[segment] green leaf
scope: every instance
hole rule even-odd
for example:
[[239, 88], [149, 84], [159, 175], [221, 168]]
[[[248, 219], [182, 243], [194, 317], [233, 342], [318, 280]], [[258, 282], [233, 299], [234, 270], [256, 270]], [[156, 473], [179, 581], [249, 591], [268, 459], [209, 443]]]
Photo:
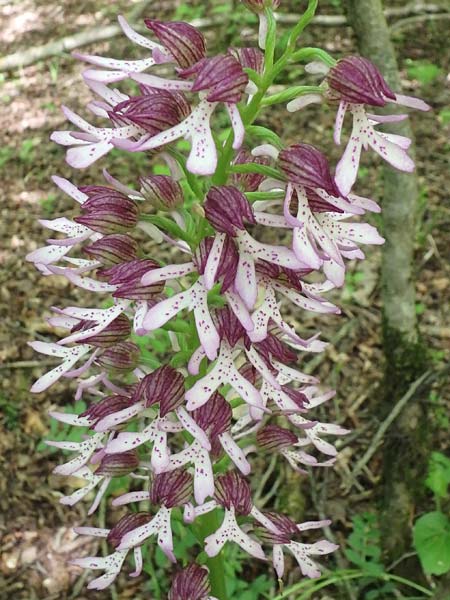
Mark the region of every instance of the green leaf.
[[418, 553], [424, 571], [429, 574], [442, 575], [450, 570], [450, 520], [442, 512], [436, 511], [425, 514], [416, 521], [413, 531], [413, 537], [414, 545]]
[[437, 452], [433, 452], [430, 459], [428, 475], [425, 481], [425, 485], [437, 496], [444, 499], [447, 495], [448, 487], [450, 483], [450, 459], [441, 453]]
[[417, 80], [423, 85], [429, 85], [442, 73], [442, 69], [438, 65], [425, 61], [414, 61], [410, 59], [406, 62], [408, 62], [408, 66], [407, 70], [409, 77]]

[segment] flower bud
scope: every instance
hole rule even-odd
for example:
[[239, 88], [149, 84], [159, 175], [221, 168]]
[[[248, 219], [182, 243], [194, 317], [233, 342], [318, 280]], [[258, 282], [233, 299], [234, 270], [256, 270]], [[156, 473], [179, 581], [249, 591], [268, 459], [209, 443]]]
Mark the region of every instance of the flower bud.
[[[233, 173], [233, 183], [240, 186], [244, 191], [249, 192], [256, 191], [263, 180], [266, 179], [264, 175], [257, 173]], [[267, 157], [260, 156], [258, 157], [253, 157], [249, 151], [241, 150], [236, 157], [234, 164], [236, 165], [253, 163], [263, 165], [268, 165], [270, 161]]]
[[153, 480], [150, 490], [150, 501], [152, 504], [165, 506], [167, 508], [172, 508], [176, 506], [181, 506], [189, 502], [192, 493], [193, 481], [192, 475], [183, 469], [178, 469], [171, 471], [157, 474]]
[[145, 24], [157, 37], [162, 45], [169, 51], [181, 68], [187, 68], [204, 58], [206, 54], [206, 49], [205, 40], [202, 34], [193, 26], [185, 22], [166, 22], [150, 19], [144, 19]]
[[236, 229], [241, 230], [245, 229], [244, 221], [255, 224], [256, 222], [251, 206], [243, 194], [236, 187], [230, 186], [212, 186], [207, 195], [204, 205], [205, 215], [207, 219], [218, 232], [222, 232], [234, 237], [236, 236]]
[[275, 425], [267, 425], [259, 430], [256, 437], [259, 446], [269, 451], [278, 451], [284, 448], [291, 446], [297, 442], [298, 440], [297, 436], [289, 430]]
[[141, 192], [145, 199], [151, 203], [157, 210], [167, 210], [171, 211], [182, 205], [184, 201], [183, 192], [181, 186], [176, 180], [169, 176], [163, 175], [151, 175], [140, 179], [141, 186]]
[[[123, 341], [128, 338], [131, 332], [131, 324], [128, 318], [123, 313], [111, 322], [101, 331], [89, 337], [83, 338], [83, 342], [95, 346], [102, 348], [107, 348], [114, 345], [119, 342]], [[71, 333], [88, 330], [95, 324], [92, 321], [84, 320], [81, 321], [71, 329]]]
[[230, 471], [225, 474], [218, 476], [216, 480], [216, 489], [214, 498], [220, 505], [229, 510], [233, 507], [238, 514], [247, 515], [251, 512], [252, 507], [251, 492], [250, 487], [246, 480], [235, 471]]
[[211, 588], [209, 582], [207, 569], [196, 564], [192, 563], [174, 576], [171, 588], [168, 595], [168, 600], [209, 600]]
[[378, 69], [372, 62], [365, 58], [358, 56], [351, 56], [343, 59], [339, 60], [335, 66], [331, 68], [327, 76], [327, 81], [330, 89], [337, 93], [338, 97], [342, 100], [346, 102], [358, 104], [365, 104], [382, 107], [386, 105], [387, 99], [396, 101], [396, 96], [389, 87]]
[[101, 186], [86, 186], [79, 189], [88, 195], [88, 199], [82, 206], [83, 215], [73, 218], [76, 222], [86, 226], [95, 231], [105, 234], [118, 233], [122, 233], [134, 228], [137, 223], [139, 211], [136, 202], [116, 190]]
[[279, 7], [281, 0], [242, 0], [243, 4], [251, 11], [257, 13], [263, 13], [266, 7], [271, 8], [275, 10]]
[[139, 466], [139, 458], [136, 451], [132, 450], [127, 452], [111, 454], [105, 454], [102, 459], [99, 466], [95, 472], [95, 475], [100, 475], [118, 477], [130, 474], [132, 472]]
[[120, 371], [129, 371], [134, 369], [138, 365], [140, 353], [139, 348], [137, 345], [131, 342], [120, 342], [104, 351], [96, 360], [99, 365], [107, 369], [114, 369]]
[[331, 174], [327, 158], [316, 148], [311, 145], [302, 143], [289, 146], [279, 154], [279, 165], [281, 169], [287, 176], [290, 182], [304, 186], [306, 188], [319, 188], [324, 190], [332, 196], [337, 197], [341, 195], [339, 190]]
[[121, 540], [126, 534], [143, 525], [150, 522], [152, 518], [152, 514], [145, 512], [139, 512], [137, 513], [132, 513], [124, 515], [110, 531], [106, 539], [112, 546], [114, 548], [120, 545]]
[[100, 261], [107, 266], [118, 264], [134, 260], [137, 256], [137, 244], [135, 240], [129, 236], [124, 234], [111, 234], [104, 237], [83, 248], [83, 251], [91, 258]]

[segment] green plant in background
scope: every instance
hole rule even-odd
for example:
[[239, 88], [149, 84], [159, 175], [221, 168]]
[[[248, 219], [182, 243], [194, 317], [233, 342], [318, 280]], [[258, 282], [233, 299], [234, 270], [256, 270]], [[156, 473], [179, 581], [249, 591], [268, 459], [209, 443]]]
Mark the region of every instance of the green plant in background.
[[433, 452], [430, 459], [428, 476], [425, 481], [427, 488], [433, 492], [436, 509], [421, 516], [414, 522], [413, 535], [414, 545], [418, 554], [425, 573], [432, 575], [441, 575], [450, 571], [450, 518], [441, 509], [444, 502], [449, 500], [448, 488], [450, 483], [450, 459], [439, 452]]
[[442, 68], [434, 64], [427, 61], [418, 61], [410, 59], [406, 60], [408, 76], [412, 79], [415, 79], [421, 83], [421, 85], [426, 86], [434, 82], [443, 72]]

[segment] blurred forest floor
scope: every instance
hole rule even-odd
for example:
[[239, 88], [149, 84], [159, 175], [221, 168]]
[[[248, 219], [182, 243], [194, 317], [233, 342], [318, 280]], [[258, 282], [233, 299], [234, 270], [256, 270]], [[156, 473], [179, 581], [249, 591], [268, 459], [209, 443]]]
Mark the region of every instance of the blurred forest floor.
[[[40, 447], [49, 430], [48, 409], [71, 403], [70, 384], [64, 380], [42, 395], [31, 395], [28, 390], [33, 380], [43, 372], [42, 362], [26, 344], [31, 338], [53, 340], [53, 333], [44, 320], [52, 305], [87, 305], [92, 299], [59, 276], [43, 277], [23, 259], [26, 254], [42, 244], [47, 234], [36, 220], [72, 214], [72, 203], [53, 187], [50, 176], [57, 173], [83, 185], [101, 182], [102, 159], [86, 172], [73, 172], [65, 163], [62, 148], [48, 141], [52, 130], [67, 128], [59, 104], [82, 110], [89, 96], [81, 80], [82, 65], [66, 54], [0, 76], [0, 172], [1, 176], [0, 271], [0, 473], [0, 598], [20, 600], [86, 598], [79, 570], [64, 564], [67, 559], [96, 550], [90, 540], [76, 539], [70, 528], [86, 520], [86, 504], [71, 508], [58, 505], [61, 488], [69, 485], [50, 473], [61, 457]], [[381, 423], [375, 412], [384, 363], [380, 343], [379, 247], [368, 249], [368, 261], [350, 263], [345, 287], [330, 298], [344, 308], [342, 317], [292, 313], [292, 321], [301, 320], [301, 331], [321, 330], [324, 339], [332, 343], [322, 356], [310, 359], [307, 368], [338, 391], [336, 400], [324, 408], [327, 422], [335, 420], [353, 430], [351, 436], [340, 441], [341, 452], [335, 469], [314, 473], [313, 486], [309, 479], [291, 476], [287, 485], [278, 488], [276, 503], [293, 503], [299, 517], [312, 518], [318, 511], [332, 517], [337, 541], [345, 546], [354, 515], [377, 510], [380, 452], [376, 453], [355, 481], [351, 471], [369, 446]], [[449, 21], [423, 19], [393, 33], [406, 93], [420, 96], [433, 106], [433, 113], [410, 114], [417, 141], [417, 165], [420, 187], [420, 221], [416, 238], [417, 304], [421, 330], [435, 365], [448, 361], [450, 353], [449, 301], [450, 297], [448, 172], [450, 105], [447, 77], [450, 57], [445, 54]], [[86, 0], [28, 0], [0, 2], [2, 56], [91, 27], [113, 23], [117, 13], [130, 10], [130, 1], [106, 2]], [[263, 113], [259, 123], [270, 126], [288, 142], [305, 141], [317, 144], [335, 161], [341, 151], [332, 144], [333, 109], [313, 107], [288, 115], [282, 106]], [[181, 6], [179, 0], [153, 0], [146, 14], [159, 18], [221, 15], [228, 0], [190, 1]], [[320, 45], [336, 56], [356, 51], [350, 28], [312, 26], [304, 34], [303, 45]], [[448, 453], [449, 397], [445, 395], [445, 381], [440, 381], [421, 401], [431, 404], [430, 416], [437, 433], [433, 449]], [[225, 40], [222, 46], [255, 44], [254, 31], [233, 18], [231, 9], [225, 11], [220, 25], [205, 31], [211, 52], [217, 50], [216, 40]], [[149, 167], [144, 156], [125, 156], [116, 152], [107, 161], [109, 171], [125, 183], [134, 181]], [[364, 155], [361, 182], [356, 192], [379, 200], [383, 193], [378, 160]], [[90, 53], [128, 57], [131, 45], [119, 37], [86, 47]], [[120, 598], [150, 598], [141, 578], [129, 580], [122, 574], [117, 584]], [[340, 0], [319, 1], [319, 15], [340, 14]], [[277, 482], [280, 461], [266, 482], [266, 492]], [[282, 11], [294, 13], [300, 2], [283, 0]], [[291, 81], [302, 76], [301, 68], [292, 70]], [[95, 595], [100, 599], [111, 597], [109, 591]], [[420, 506], [411, 520], [429, 507]], [[292, 580], [297, 580], [300, 573], [292, 568]], [[405, 2], [395, 1], [388, 6], [405, 6]], [[248, 571], [249, 579], [257, 573]]]

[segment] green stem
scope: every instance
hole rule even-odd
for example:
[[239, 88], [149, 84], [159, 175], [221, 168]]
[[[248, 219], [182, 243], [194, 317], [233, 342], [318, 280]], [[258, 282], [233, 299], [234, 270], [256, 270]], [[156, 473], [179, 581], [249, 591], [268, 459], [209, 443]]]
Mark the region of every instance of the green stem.
[[377, 576], [372, 576], [360, 571], [347, 570], [334, 575], [331, 574], [314, 581], [309, 580], [303, 581], [289, 588], [273, 600], [285, 600], [292, 594], [300, 591], [305, 590], [296, 600], [307, 600], [313, 593], [331, 585], [354, 579], [368, 578], [369, 579], [380, 579], [384, 581], [395, 581], [413, 589], [419, 591], [427, 597], [431, 597], [433, 594], [430, 590], [422, 587], [414, 582], [395, 575], [384, 573]]
[[[222, 554], [221, 552], [217, 556], [207, 559], [206, 564], [209, 569], [209, 579], [211, 586], [211, 594], [221, 600], [228, 600], [225, 579], [225, 572]], [[215, 531], [220, 527], [219, 515], [216, 509], [202, 516], [199, 520], [199, 525], [198, 530], [200, 539], [204, 541], [206, 537]]]

